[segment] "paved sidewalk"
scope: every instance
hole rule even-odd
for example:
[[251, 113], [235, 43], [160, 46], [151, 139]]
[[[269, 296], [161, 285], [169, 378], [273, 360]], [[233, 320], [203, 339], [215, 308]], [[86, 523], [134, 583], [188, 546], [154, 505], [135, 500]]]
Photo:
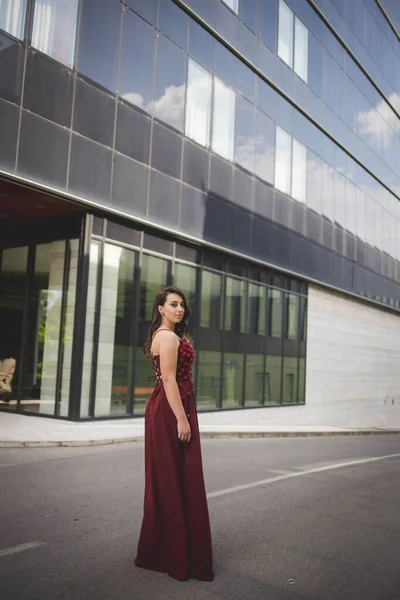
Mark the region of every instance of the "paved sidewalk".
[[[85, 446], [140, 441], [144, 439], [144, 418], [117, 420], [97, 421], [78, 423], [40, 417], [34, 417], [0, 412], [0, 447], [40, 447], [63, 446]], [[218, 424], [210, 424], [206, 422], [206, 415], [199, 413], [199, 422], [202, 438], [223, 437], [279, 437], [302, 436], [361, 435], [400, 433], [400, 429], [390, 428], [358, 427], [343, 427], [320, 425], [256, 425], [229, 423], [229, 414], [224, 415], [226, 422]]]

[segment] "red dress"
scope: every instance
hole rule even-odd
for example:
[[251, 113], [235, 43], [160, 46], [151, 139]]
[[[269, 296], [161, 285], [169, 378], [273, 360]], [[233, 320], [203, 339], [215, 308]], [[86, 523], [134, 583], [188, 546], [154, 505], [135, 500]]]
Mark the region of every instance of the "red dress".
[[197, 415], [191, 378], [191, 368], [194, 358], [194, 351], [191, 344], [180, 338], [176, 378], [181, 394], [182, 401], [191, 429], [191, 442], [180, 442], [177, 436], [177, 421], [167, 399], [160, 373], [159, 356], [153, 357], [153, 364], [158, 382], [147, 404], [145, 414], [145, 486], [143, 519], [135, 563], [139, 567], [161, 572], [167, 572], [172, 577], [179, 580], [187, 580], [190, 576], [207, 581], [213, 581], [211, 532], [202, 465], [200, 439]]

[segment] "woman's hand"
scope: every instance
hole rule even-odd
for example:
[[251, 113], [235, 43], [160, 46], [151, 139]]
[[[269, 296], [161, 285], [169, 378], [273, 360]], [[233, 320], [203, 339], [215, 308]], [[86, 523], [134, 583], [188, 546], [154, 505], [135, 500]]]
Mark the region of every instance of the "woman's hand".
[[188, 421], [186, 417], [186, 415], [183, 419], [179, 419], [177, 422], [178, 438], [180, 441], [189, 443], [191, 439], [191, 429]]

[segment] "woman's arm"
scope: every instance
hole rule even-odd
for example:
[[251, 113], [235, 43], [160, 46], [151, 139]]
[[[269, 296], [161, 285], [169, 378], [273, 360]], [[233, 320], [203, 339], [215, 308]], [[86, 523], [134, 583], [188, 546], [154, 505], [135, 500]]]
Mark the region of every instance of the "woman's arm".
[[178, 385], [176, 379], [176, 375], [178, 355], [178, 351], [177, 338], [173, 332], [165, 331], [161, 331], [157, 334], [160, 336], [159, 342], [160, 368], [162, 379], [168, 402], [177, 420], [178, 438], [182, 441], [189, 442], [191, 437], [191, 432], [189, 423], [186, 416], [182, 402]]

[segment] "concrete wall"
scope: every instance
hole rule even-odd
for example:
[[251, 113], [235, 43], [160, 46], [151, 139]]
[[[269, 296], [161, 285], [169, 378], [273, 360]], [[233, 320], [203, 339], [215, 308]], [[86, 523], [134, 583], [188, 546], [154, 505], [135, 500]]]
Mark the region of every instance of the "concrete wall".
[[239, 411], [222, 414], [200, 414], [200, 424], [207, 425], [218, 423], [267, 426], [280, 425], [318, 425], [372, 427], [400, 426], [400, 316], [337, 293], [310, 286], [309, 290], [308, 311], [306, 395], [306, 406], [300, 406]]

